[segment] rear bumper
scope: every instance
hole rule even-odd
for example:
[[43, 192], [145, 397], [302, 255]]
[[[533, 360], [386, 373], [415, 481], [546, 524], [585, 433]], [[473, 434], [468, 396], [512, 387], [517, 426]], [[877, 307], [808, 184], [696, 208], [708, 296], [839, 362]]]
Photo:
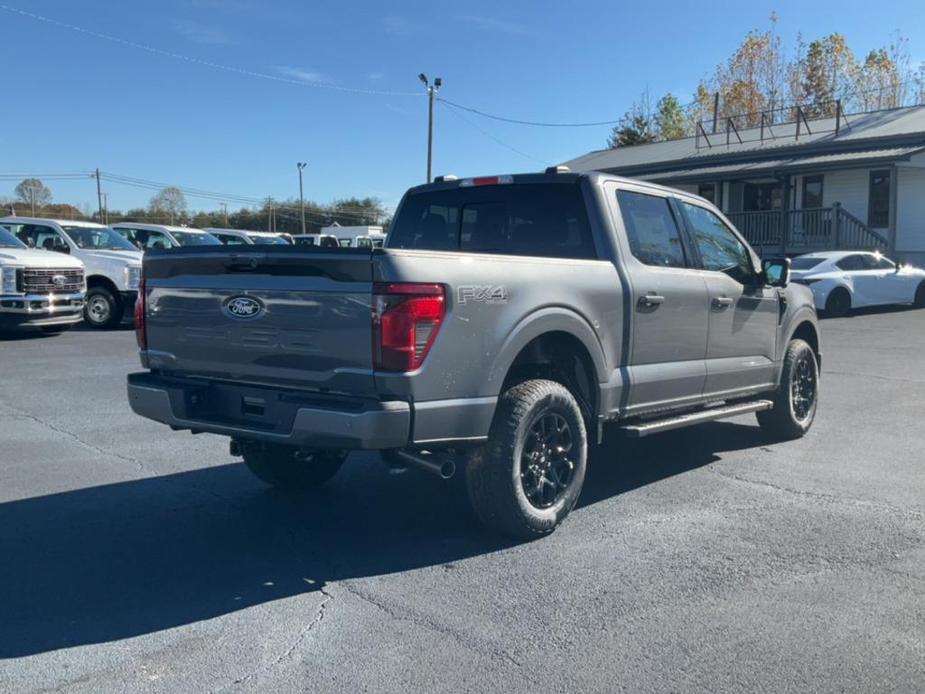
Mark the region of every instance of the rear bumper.
[[129, 375], [127, 388], [130, 406], [135, 413], [178, 429], [226, 435], [238, 439], [259, 440], [293, 446], [356, 449], [379, 449], [400, 448], [408, 445], [411, 426], [411, 408], [407, 402], [393, 401], [386, 402], [306, 394], [251, 386], [202, 382], [192, 379], [172, 378], [144, 372]]

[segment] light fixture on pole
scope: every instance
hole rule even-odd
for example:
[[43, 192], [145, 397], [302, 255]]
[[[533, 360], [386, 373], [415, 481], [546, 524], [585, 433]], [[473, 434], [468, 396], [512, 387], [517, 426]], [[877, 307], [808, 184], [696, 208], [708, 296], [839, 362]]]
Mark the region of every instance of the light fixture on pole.
[[426, 74], [420, 73], [418, 77], [427, 89], [428, 95], [428, 133], [427, 156], [427, 175], [426, 180], [429, 184], [432, 180], [432, 160], [433, 138], [434, 104], [436, 91], [442, 86], [442, 78], [437, 77], [431, 85]]

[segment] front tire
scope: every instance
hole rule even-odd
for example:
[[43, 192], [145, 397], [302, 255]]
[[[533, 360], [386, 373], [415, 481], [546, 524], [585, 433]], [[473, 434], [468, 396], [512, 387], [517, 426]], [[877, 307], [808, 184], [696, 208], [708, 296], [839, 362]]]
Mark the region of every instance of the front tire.
[[551, 533], [565, 518], [576, 504], [581, 492], [587, 468], [587, 436], [583, 418], [576, 400], [566, 387], [556, 382], [536, 379], [519, 383], [502, 394], [491, 426], [487, 444], [474, 453], [466, 466], [466, 482], [471, 505], [478, 520], [489, 528], [519, 539], [532, 539]]
[[249, 470], [260, 479], [269, 485], [292, 491], [301, 491], [321, 486], [336, 474], [346, 459], [348, 452], [338, 450], [304, 449], [288, 446], [255, 442], [247, 442], [242, 445], [243, 459]]
[[85, 321], [92, 327], [96, 329], [108, 329], [119, 325], [123, 315], [123, 307], [121, 302], [108, 288], [97, 286], [89, 289], [86, 296], [84, 312]]
[[925, 280], [919, 284], [916, 291], [913, 304], [915, 308], [925, 308]]
[[800, 438], [808, 432], [814, 420], [818, 402], [819, 380], [818, 362], [815, 354], [809, 344], [803, 340], [795, 339], [788, 346], [784, 359], [780, 385], [773, 396], [773, 409], [757, 412], [756, 416], [762, 429], [776, 439], [789, 440]]
[[826, 314], [833, 317], [845, 317], [849, 315], [852, 308], [851, 295], [844, 287], [838, 287], [831, 291], [826, 300], [825, 309]]

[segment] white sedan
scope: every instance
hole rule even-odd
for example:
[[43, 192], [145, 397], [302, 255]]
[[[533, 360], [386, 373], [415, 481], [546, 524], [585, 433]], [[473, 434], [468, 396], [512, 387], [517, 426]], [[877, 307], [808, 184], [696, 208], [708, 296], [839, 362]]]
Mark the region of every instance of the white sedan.
[[791, 281], [809, 286], [813, 292], [816, 308], [834, 316], [845, 316], [854, 308], [895, 304], [908, 304], [925, 308], [925, 270], [908, 266], [899, 265], [878, 253], [855, 251], [833, 251], [807, 254], [793, 259], [791, 267]]

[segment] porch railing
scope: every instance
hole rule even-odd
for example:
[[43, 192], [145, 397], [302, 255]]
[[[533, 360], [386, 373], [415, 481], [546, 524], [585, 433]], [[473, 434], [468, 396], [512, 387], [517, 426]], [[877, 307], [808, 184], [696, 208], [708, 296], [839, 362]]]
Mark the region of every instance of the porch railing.
[[824, 250], [850, 249], [855, 250], [887, 250], [888, 240], [836, 203], [831, 207], [806, 209], [727, 213], [727, 217], [732, 221], [753, 247], [762, 253], [768, 252], [793, 254]]

